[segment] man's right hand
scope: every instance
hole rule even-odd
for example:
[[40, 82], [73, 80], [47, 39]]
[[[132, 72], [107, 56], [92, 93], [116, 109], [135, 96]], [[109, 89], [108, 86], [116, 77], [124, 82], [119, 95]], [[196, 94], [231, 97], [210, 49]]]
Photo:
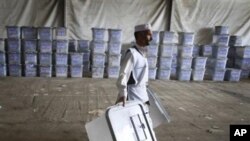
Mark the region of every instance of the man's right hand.
[[123, 108], [125, 105], [126, 101], [126, 97], [124, 96], [120, 97], [119, 97], [116, 102], [115, 104], [120, 103], [118, 102], [122, 102]]

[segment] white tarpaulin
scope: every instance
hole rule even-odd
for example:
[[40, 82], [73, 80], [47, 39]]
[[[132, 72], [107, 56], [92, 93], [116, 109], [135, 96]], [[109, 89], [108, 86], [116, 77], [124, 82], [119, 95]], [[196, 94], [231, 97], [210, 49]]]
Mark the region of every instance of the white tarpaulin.
[[192, 32], [196, 33], [195, 43], [205, 44], [210, 43], [212, 38], [212, 28], [217, 25], [222, 25], [229, 26], [231, 35], [240, 35], [243, 39], [243, 44], [250, 44], [250, 0], [173, 0], [172, 12], [171, 17], [171, 21], [169, 21], [170, 7], [170, 0], [39, 0], [0, 0], [0, 38], [6, 38], [5, 26], [9, 25], [28, 26], [61, 26], [65, 25], [69, 30], [69, 38], [78, 39], [86, 39], [91, 40], [92, 38], [91, 27], [116, 28], [121, 28], [123, 31], [123, 43], [129, 43], [134, 39], [133, 34], [135, 24], [147, 23], [147, 22], [152, 24], [154, 30], [167, 30], [168, 27], [171, 26], [170, 30], [177, 32], [179, 31]]
[[63, 0], [1, 0], [0, 3], [0, 35], [1, 39], [6, 37], [6, 32], [5, 27], [9, 25], [26, 26], [63, 26], [63, 17], [64, 15]]
[[131, 42], [134, 38], [133, 34], [134, 32], [134, 27], [136, 24], [149, 23], [153, 24], [153, 30], [166, 30], [168, 25], [169, 21], [167, 21], [169, 13], [169, 0], [66, 0], [65, 3], [66, 9], [65, 16], [66, 20], [66, 25], [69, 30], [69, 37], [75, 39], [86, 39], [91, 40], [92, 36], [91, 27], [99, 27], [108, 29], [109, 28], [119, 28], [123, 30], [123, 42], [127, 43]]
[[196, 43], [205, 44], [210, 43], [212, 38], [212, 34], [211, 29], [215, 26], [220, 25], [229, 26], [229, 34], [234, 35], [238, 35], [242, 36], [243, 40], [243, 44], [250, 44], [250, 0], [173, 0], [172, 14], [171, 23], [171, 30], [176, 32], [180, 31], [191, 32], [196, 32]]

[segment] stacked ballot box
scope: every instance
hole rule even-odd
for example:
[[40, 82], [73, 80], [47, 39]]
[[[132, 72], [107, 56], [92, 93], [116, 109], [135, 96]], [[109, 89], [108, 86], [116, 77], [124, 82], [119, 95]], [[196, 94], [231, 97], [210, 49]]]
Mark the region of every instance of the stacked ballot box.
[[207, 44], [203, 45], [200, 45], [200, 56], [205, 57], [212, 57], [212, 44]]
[[56, 27], [52, 28], [52, 36], [53, 40], [67, 40], [68, 38], [68, 29], [65, 27]]
[[225, 74], [225, 78], [223, 78], [227, 81], [238, 82], [240, 79], [242, 69], [241, 71], [241, 69], [227, 68]]
[[201, 51], [200, 45], [194, 44], [193, 48], [192, 57], [199, 57], [200, 55], [200, 49]]
[[53, 28], [49, 27], [38, 27], [37, 30], [37, 39], [42, 40], [52, 40], [53, 38]]
[[122, 38], [122, 30], [120, 29], [108, 29], [108, 37], [107, 60], [106, 71], [108, 79], [109, 78], [118, 78], [119, 76], [120, 67], [121, 57]]
[[207, 57], [194, 57], [192, 63], [192, 70], [191, 79], [195, 81], [202, 81], [204, 78], [205, 73], [205, 69], [206, 65]]
[[[158, 63], [157, 68], [158, 66], [157, 73], [157, 78], [163, 80], [169, 80], [171, 75], [171, 70], [176, 69], [176, 62], [173, 61], [176, 56], [177, 56], [177, 52], [174, 52], [177, 50], [177, 46], [174, 42], [175, 37], [175, 33], [170, 31], [161, 31], [160, 34], [160, 40], [159, 51], [158, 55], [159, 55], [158, 59]], [[175, 78], [175, 73], [174, 76]]]
[[191, 79], [192, 67], [193, 54], [194, 42], [194, 33], [186, 32], [179, 32], [178, 35], [178, 42], [179, 42], [177, 54], [178, 55], [177, 62], [177, 79], [181, 81], [188, 81]]
[[30, 26], [22, 26], [21, 29], [21, 38], [24, 39], [37, 39], [37, 28]]
[[106, 68], [107, 68], [107, 74], [108, 78], [118, 78], [120, 69], [120, 66], [121, 54], [108, 54], [108, 64]]

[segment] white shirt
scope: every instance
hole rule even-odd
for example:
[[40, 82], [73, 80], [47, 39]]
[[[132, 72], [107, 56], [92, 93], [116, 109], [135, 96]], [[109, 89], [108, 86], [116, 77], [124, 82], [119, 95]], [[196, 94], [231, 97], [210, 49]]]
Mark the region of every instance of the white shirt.
[[[131, 52], [127, 52], [125, 56], [122, 61], [122, 65], [120, 69], [120, 74], [116, 84], [119, 91], [118, 98], [123, 96], [128, 97], [128, 88], [127, 84], [131, 74], [135, 62], [134, 61], [133, 56]], [[137, 44], [136, 43], [136, 47], [146, 60], [147, 49], [146, 47], [142, 47]], [[148, 100], [148, 96], [144, 94], [145, 95], [141, 95], [135, 94], [136, 99], [141, 100], [143, 102], [147, 101]], [[143, 89], [146, 89], [146, 84], [145, 87], [143, 85]], [[147, 75], [149, 74], [144, 74]]]

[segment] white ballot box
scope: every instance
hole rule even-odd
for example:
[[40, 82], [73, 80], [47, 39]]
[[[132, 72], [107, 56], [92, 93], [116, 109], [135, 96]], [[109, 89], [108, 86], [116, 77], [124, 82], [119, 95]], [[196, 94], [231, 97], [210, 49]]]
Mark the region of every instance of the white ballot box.
[[153, 126], [153, 128], [155, 128], [164, 123], [169, 122], [170, 122], [170, 117], [169, 115], [162, 104], [160, 99], [157, 97], [156, 93], [154, 93], [149, 87], [147, 90], [148, 93], [150, 106], [149, 107], [149, 113], [152, 120]]
[[145, 110], [144, 106], [141, 102], [135, 101], [130, 101], [126, 102], [125, 107], [124, 107], [120, 105], [115, 105], [110, 107], [106, 110], [105, 114], [98, 118], [86, 124], [85, 127], [88, 135], [89, 141], [154, 141], [156, 140], [154, 136], [153, 130], [150, 126], [149, 123], [150, 124], [145, 114]]

